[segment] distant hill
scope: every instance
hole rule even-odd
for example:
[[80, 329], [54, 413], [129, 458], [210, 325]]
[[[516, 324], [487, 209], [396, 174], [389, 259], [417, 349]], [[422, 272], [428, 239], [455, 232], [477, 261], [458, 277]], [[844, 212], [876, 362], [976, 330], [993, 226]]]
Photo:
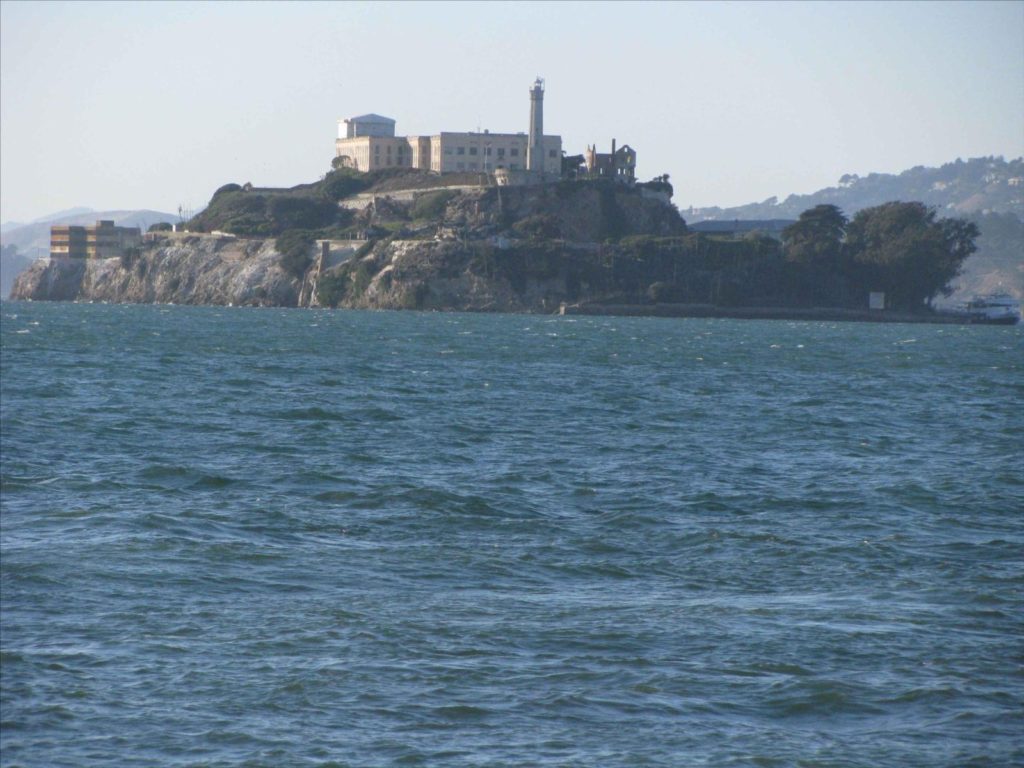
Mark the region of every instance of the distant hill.
[[37, 259], [48, 256], [49, 252], [50, 227], [55, 224], [83, 225], [93, 224], [98, 220], [112, 220], [119, 226], [139, 227], [144, 231], [152, 224], [163, 221], [178, 222], [178, 215], [146, 209], [140, 210], [98, 211], [80, 207], [54, 213], [40, 218], [31, 223], [13, 227], [0, 233], [0, 297], [7, 298], [16, 276]]
[[863, 177], [853, 174], [842, 175], [837, 185], [810, 194], [789, 196], [780, 203], [776, 198], [731, 208], [709, 207], [680, 210], [690, 225], [708, 221], [795, 219], [804, 211], [820, 204], [835, 204], [849, 217], [862, 209], [893, 201], [919, 201], [937, 209], [940, 216], [966, 218], [978, 224], [981, 234], [978, 240], [978, 252], [965, 263], [963, 274], [955, 283], [957, 301], [974, 294], [1005, 292], [1024, 300], [1024, 157], [1007, 161], [1001, 157], [985, 157], [954, 161], [937, 168], [919, 166], [898, 174], [871, 173]]
[[0, 246], [0, 297], [7, 298], [10, 294], [15, 278], [30, 266], [35, 260], [19, 253], [16, 247], [12, 245]]
[[840, 178], [837, 185], [804, 195], [792, 194], [780, 203], [775, 197], [762, 202], [729, 208], [709, 207], [680, 210], [689, 224], [705, 220], [740, 219], [795, 219], [804, 211], [820, 204], [833, 204], [842, 209], [848, 217], [860, 210], [896, 200], [919, 201], [936, 208], [945, 216], [961, 216], [966, 214], [1011, 213], [1024, 221], [1024, 157], [1008, 161], [1000, 157], [986, 157], [948, 163], [938, 168], [916, 167], [898, 174], [871, 173], [863, 177], [853, 174], [846, 174]]
[[75, 207], [46, 215], [46, 216], [35, 219], [30, 222], [16, 222], [10, 221], [0, 224], [0, 234], [25, 226], [27, 224], [34, 224], [54, 222], [60, 219], [69, 217], [81, 214], [92, 213], [93, 209], [86, 207]]

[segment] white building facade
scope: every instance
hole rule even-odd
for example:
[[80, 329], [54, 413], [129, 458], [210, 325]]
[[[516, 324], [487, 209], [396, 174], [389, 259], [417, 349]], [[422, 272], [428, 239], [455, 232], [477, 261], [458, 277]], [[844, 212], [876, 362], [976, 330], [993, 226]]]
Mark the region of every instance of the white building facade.
[[[336, 141], [336, 156], [345, 158], [343, 165], [364, 172], [388, 168], [415, 168], [439, 173], [478, 172], [492, 172], [500, 168], [511, 170], [526, 170], [529, 137], [525, 133], [445, 132], [430, 136], [394, 136], [394, 121], [390, 121], [390, 135], [381, 135], [387, 123], [377, 121], [373, 127], [365, 128], [358, 123], [366, 117], [380, 118], [375, 115], [339, 121], [339, 136]], [[560, 136], [544, 135], [542, 141], [542, 172], [558, 176], [561, 172], [562, 141]]]

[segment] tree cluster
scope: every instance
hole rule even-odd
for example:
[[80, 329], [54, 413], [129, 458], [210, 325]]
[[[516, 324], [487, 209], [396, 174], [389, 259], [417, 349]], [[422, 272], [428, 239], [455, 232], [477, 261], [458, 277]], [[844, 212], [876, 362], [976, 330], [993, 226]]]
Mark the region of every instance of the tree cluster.
[[935, 211], [918, 202], [891, 202], [860, 211], [850, 220], [835, 205], [819, 205], [802, 213], [797, 221], [783, 231], [783, 247], [786, 261], [798, 267], [794, 274], [802, 299], [837, 306], [863, 306], [870, 291], [885, 291], [887, 307], [915, 312], [925, 307], [939, 294], [948, 295], [950, 282], [957, 276], [963, 263], [976, 249], [975, 241], [979, 233], [976, 225], [963, 219], [938, 219]]

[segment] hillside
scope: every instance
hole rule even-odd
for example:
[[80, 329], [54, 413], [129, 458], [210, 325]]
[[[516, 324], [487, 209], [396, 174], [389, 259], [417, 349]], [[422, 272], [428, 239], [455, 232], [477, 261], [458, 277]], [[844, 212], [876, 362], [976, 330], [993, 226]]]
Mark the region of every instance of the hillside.
[[728, 208], [713, 207], [689, 208], [682, 211], [687, 221], [742, 219], [794, 219], [802, 212], [820, 204], [835, 204], [849, 216], [864, 208], [895, 200], [918, 201], [937, 209], [942, 216], [961, 216], [967, 214], [1010, 213], [1024, 220], [1024, 157], [1007, 161], [1001, 157], [984, 157], [964, 161], [960, 159], [937, 168], [919, 166], [898, 174], [871, 173], [862, 177], [855, 174], [847, 174], [841, 177], [836, 185], [808, 194], [791, 194], [782, 202], [773, 197], [763, 202]]
[[40, 217], [28, 222], [7, 221], [0, 224], [0, 234], [31, 224], [48, 223], [56, 222], [62, 219], [81, 214], [88, 214], [93, 212], [93, 209], [86, 207], [73, 207], [75, 208], [66, 209]]
[[[18, 279], [12, 296], [19, 299], [292, 306], [319, 305], [373, 308], [425, 308], [512, 311], [552, 311], [560, 301], [602, 299], [627, 290], [642, 294], [655, 279], [672, 275], [668, 261], [656, 268], [638, 259], [636, 239], [684, 238], [687, 227], [661, 188], [627, 187], [608, 181], [501, 188], [465, 184], [480, 178], [445, 179], [409, 173], [403, 185], [396, 174], [362, 177], [336, 172], [315, 183], [282, 190], [228, 184], [218, 189], [206, 210], [188, 222], [190, 233], [153, 233], [138, 252], [112, 259], [36, 263]], [[701, 280], [702, 289], [719, 290], [710, 280]]]

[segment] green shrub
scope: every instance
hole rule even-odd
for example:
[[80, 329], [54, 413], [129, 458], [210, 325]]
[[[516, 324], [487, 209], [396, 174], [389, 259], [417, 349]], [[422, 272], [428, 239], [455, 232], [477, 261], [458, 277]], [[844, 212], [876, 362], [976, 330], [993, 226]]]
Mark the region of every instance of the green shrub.
[[416, 197], [411, 210], [412, 218], [417, 220], [442, 218], [448, 203], [459, 194], [456, 190], [437, 190], [422, 194]]
[[316, 292], [319, 303], [323, 306], [335, 307], [344, 299], [350, 280], [348, 273], [329, 272], [322, 275], [317, 284]]
[[311, 252], [314, 241], [308, 232], [290, 230], [277, 237], [275, 246], [280, 255], [280, 265], [289, 274], [295, 277], [301, 277], [312, 262]]
[[332, 224], [338, 210], [336, 205], [330, 201], [308, 197], [297, 197], [277, 195], [268, 198], [266, 211], [274, 229], [279, 232], [295, 229], [313, 229]]
[[554, 215], [543, 213], [529, 216], [519, 221], [513, 225], [513, 230], [518, 237], [536, 240], [553, 239], [561, 236], [561, 229], [559, 220]]
[[242, 186], [236, 183], [228, 183], [218, 188], [213, 195], [214, 198], [222, 194], [242, 191]]
[[368, 187], [368, 180], [365, 175], [350, 169], [338, 169], [327, 174], [321, 183], [321, 189], [325, 197], [332, 201], [336, 201], [363, 191]]
[[338, 207], [334, 201], [325, 197], [319, 184], [301, 185], [292, 189], [248, 191], [231, 184], [219, 188], [207, 207], [188, 222], [187, 226], [191, 231], [202, 232], [221, 230], [245, 237], [263, 237], [280, 234], [288, 230], [299, 229], [313, 230], [330, 229], [350, 225], [353, 218], [353, 212]]

